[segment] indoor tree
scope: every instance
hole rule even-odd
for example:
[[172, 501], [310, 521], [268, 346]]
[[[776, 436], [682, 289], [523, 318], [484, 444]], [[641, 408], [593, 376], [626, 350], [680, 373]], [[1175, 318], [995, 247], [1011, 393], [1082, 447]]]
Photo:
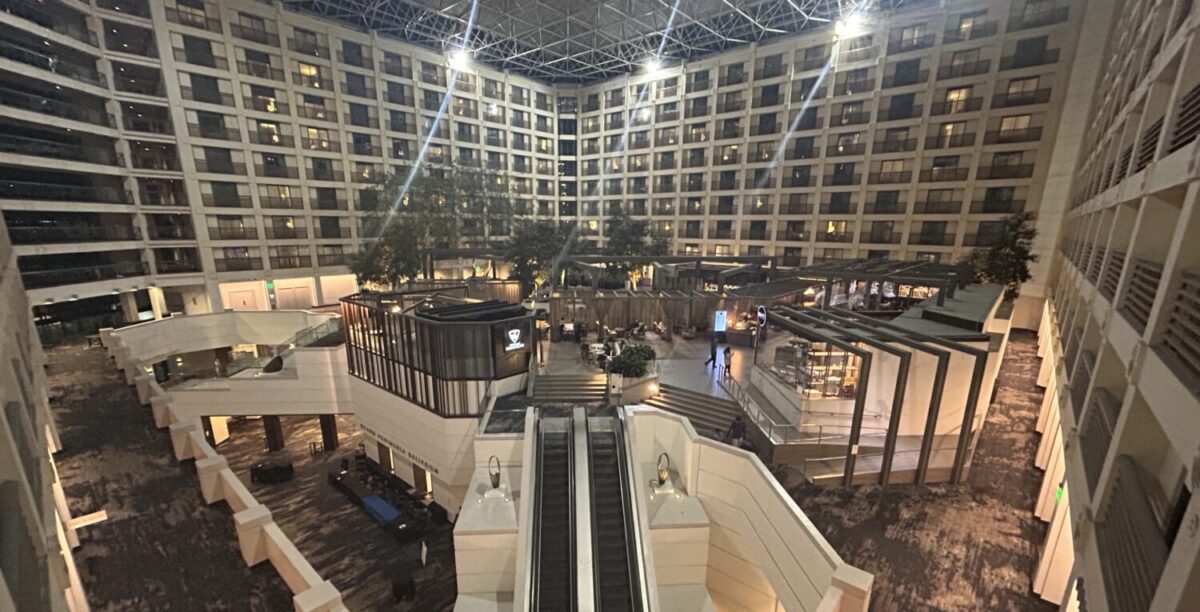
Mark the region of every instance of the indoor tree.
[[1018, 296], [1021, 284], [1031, 278], [1029, 264], [1037, 261], [1038, 257], [1032, 253], [1032, 243], [1037, 234], [1033, 224], [1035, 217], [1031, 212], [1019, 212], [1008, 216], [986, 246], [977, 247], [965, 256], [962, 262], [973, 268], [980, 281], [997, 284], [1005, 286], [1005, 299], [1012, 300]]
[[505, 257], [512, 265], [512, 278], [522, 281], [522, 294], [528, 295], [538, 286], [548, 281], [555, 262], [572, 236], [571, 232], [553, 220], [517, 220], [513, 225], [511, 235], [505, 247]]
[[485, 245], [494, 239], [496, 228], [506, 232], [515, 211], [507, 180], [497, 173], [470, 166], [454, 166], [418, 169], [405, 189], [410, 173], [406, 168], [387, 176], [374, 188], [365, 191], [360, 202], [374, 201], [378, 203], [363, 220], [363, 235], [366, 241], [349, 265], [361, 284], [368, 283], [392, 287], [416, 279], [423, 271], [424, 254], [430, 249]]
[[[630, 218], [623, 209], [619, 209], [607, 220], [606, 241], [600, 252], [606, 256], [621, 257], [658, 256], [668, 254], [668, 239], [653, 235], [648, 221]], [[612, 275], [625, 275], [635, 286], [640, 278], [643, 266], [625, 261], [616, 261], [607, 263], [607, 268]]]

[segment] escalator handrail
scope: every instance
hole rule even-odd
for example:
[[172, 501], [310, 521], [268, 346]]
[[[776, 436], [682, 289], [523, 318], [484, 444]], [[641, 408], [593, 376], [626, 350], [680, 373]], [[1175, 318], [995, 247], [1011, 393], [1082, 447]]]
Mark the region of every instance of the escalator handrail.
[[626, 540], [630, 565], [632, 598], [635, 611], [650, 612], [648, 587], [644, 564], [644, 544], [639, 526], [636, 503], [631, 485], [635, 483], [635, 473], [628, 454], [631, 447], [627, 442], [625, 432], [624, 411], [618, 411], [616, 422], [617, 441], [622, 501], [625, 511]]
[[539, 582], [541, 526], [540, 516], [542, 508], [541, 499], [541, 490], [544, 484], [541, 478], [544, 452], [542, 441], [543, 439], [542, 422], [539, 414], [536, 426], [534, 445], [536, 445], [535, 456], [535, 483], [532, 502], [533, 510], [530, 529], [531, 533], [528, 560], [527, 596], [530, 610], [537, 610], [539, 591]]

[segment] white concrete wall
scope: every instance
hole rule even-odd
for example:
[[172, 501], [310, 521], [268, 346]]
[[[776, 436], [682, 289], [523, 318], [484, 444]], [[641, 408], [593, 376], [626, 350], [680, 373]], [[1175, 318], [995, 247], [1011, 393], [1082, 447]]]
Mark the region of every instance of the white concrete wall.
[[186, 418], [197, 418], [201, 416], [240, 416], [302, 414], [333, 414], [350, 412], [353, 405], [350, 393], [350, 376], [347, 369], [345, 346], [297, 349], [284, 359], [284, 370], [275, 374], [262, 374], [255, 377], [235, 377], [186, 382], [179, 386], [170, 388], [169, 395], [173, 406]]
[[667, 452], [676, 467], [684, 490], [699, 499], [710, 520], [707, 586], [718, 609], [777, 610], [802, 611], [823, 609], [866, 610], [873, 577], [845, 564], [755, 455], [698, 436], [685, 419], [642, 406], [630, 409], [638, 462], [645, 468], [654, 464], [661, 452]]
[[477, 468], [468, 487], [465, 501], [456, 523], [454, 533], [457, 588], [458, 595], [476, 595], [501, 599], [504, 593], [511, 597], [517, 574], [518, 524], [518, 505], [523, 498], [521, 494], [522, 470], [518, 468], [502, 468], [500, 489], [491, 489], [488, 470], [484, 468]]
[[317, 279], [320, 289], [318, 300], [318, 304], [334, 304], [341, 298], [358, 292], [359, 288], [355, 276], [351, 274], [347, 275], [329, 275], [321, 276]]
[[210, 314], [167, 318], [122, 328], [108, 334], [120, 344], [112, 347], [106, 337], [106, 345], [110, 350], [125, 349], [129, 358], [140, 364], [151, 364], [173, 355], [243, 344], [280, 344], [303, 329], [317, 325], [336, 316], [332, 314], [324, 314], [296, 310], [290, 311], [245, 312], [227, 311]]
[[444, 418], [358, 378], [349, 377], [353, 412], [360, 427], [368, 437], [367, 447], [371, 448], [375, 439], [392, 447], [395, 473], [406, 481], [412, 481], [414, 457], [433, 475], [435, 500], [453, 515], [457, 514], [475, 467], [474, 440], [478, 424], [478, 418]]
[[256, 280], [254, 281], [230, 282], [220, 283], [218, 288], [221, 302], [220, 308], [238, 311], [264, 311], [270, 309], [266, 288], [265, 281]]

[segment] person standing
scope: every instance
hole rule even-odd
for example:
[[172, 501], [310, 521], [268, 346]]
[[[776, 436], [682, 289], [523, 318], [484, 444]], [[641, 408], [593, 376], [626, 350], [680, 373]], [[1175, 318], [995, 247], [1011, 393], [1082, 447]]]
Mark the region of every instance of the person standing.
[[715, 368], [717, 357], [717, 349], [718, 343], [716, 335], [714, 333], [711, 339], [710, 346], [710, 358], [705, 362], [706, 370], [710, 362]]
[[726, 345], [723, 352], [723, 361], [724, 375], [726, 378], [731, 377], [731, 368], [733, 352], [730, 346]]
[[731, 424], [727, 433], [727, 437], [729, 444], [737, 448], [741, 448], [745, 438], [745, 422], [739, 413]]

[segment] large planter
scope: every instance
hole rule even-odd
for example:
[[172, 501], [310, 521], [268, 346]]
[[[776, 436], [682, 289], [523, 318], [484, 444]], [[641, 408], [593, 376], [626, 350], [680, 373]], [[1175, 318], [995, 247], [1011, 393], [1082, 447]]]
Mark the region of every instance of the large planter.
[[651, 367], [648, 374], [644, 376], [636, 378], [630, 378], [622, 377], [621, 390], [622, 403], [627, 404], [634, 404], [643, 402], [645, 400], [658, 394], [659, 389], [658, 384], [658, 377], [653, 367]]

